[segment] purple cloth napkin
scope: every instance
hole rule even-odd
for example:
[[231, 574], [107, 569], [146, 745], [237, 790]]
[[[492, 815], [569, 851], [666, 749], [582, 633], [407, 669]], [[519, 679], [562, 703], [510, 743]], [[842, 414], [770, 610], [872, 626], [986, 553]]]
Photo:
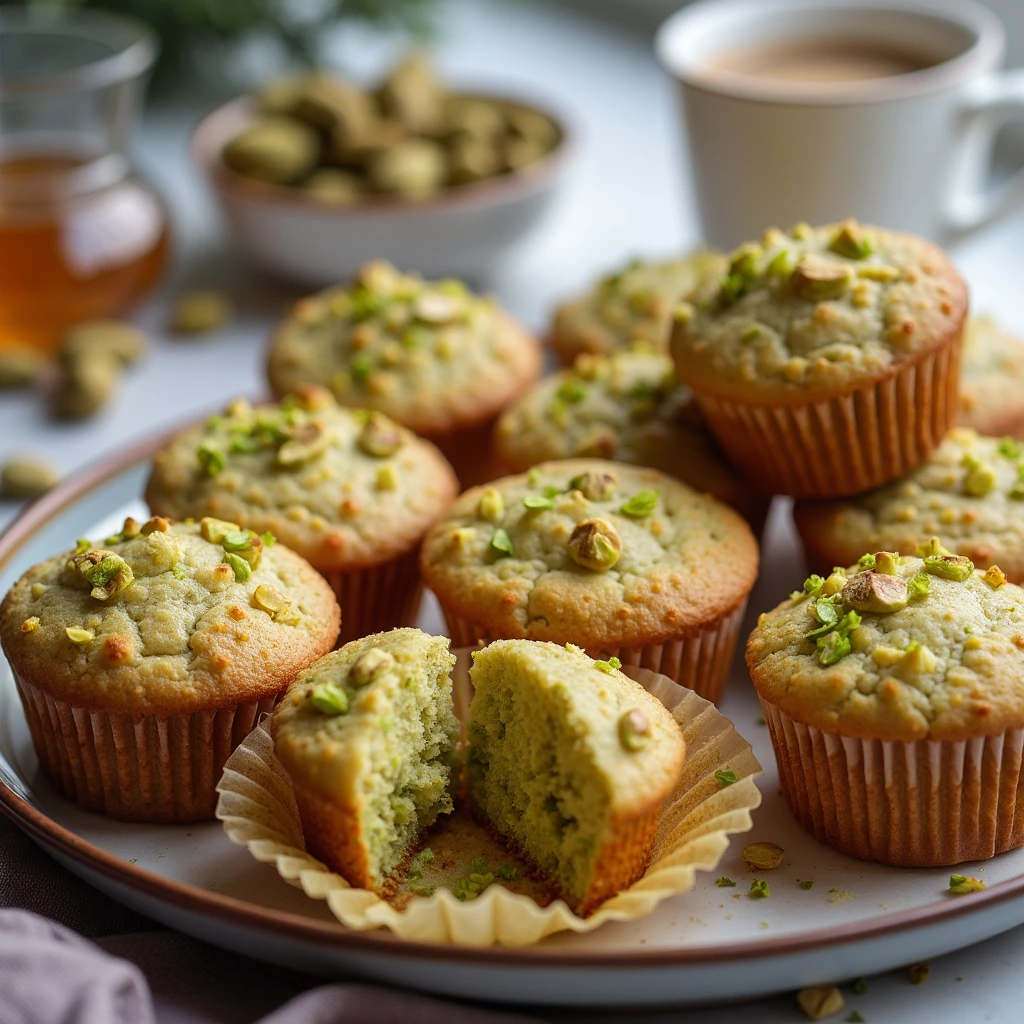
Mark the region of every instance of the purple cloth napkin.
[[523, 1016], [502, 1014], [362, 984], [314, 985], [311, 979], [230, 953], [164, 928], [104, 897], [55, 863], [0, 816], [0, 909], [0, 936], [0, 1024], [434, 1024], [540, 1024]]

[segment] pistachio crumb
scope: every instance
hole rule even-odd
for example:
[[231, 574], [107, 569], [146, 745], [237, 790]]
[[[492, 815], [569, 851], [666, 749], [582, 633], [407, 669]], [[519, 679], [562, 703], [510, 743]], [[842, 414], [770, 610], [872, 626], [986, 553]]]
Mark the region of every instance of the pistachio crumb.
[[949, 889], [948, 891], [953, 894], [961, 895], [979, 891], [983, 891], [986, 887], [986, 883], [975, 877], [956, 874], [950, 876]]
[[713, 774], [716, 780], [723, 789], [734, 784], [738, 781], [738, 777], [735, 772], [730, 769], [719, 769]]
[[736, 887], [736, 882], [726, 876], [721, 876], [716, 881], [716, 886], [721, 887]]
[[833, 985], [803, 988], [797, 994], [797, 1002], [804, 1014], [811, 1020], [821, 1020], [841, 1012], [844, 1006], [843, 996], [837, 987]]
[[770, 886], [766, 880], [753, 879], [747, 896], [752, 899], [765, 899], [770, 897]]
[[627, 751], [636, 752], [647, 746], [652, 736], [652, 727], [650, 721], [644, 711], [640, 708], [634, 708], [624, 713], [619, 719], [618, 728], [619, 739], [622, 745]]
[[922, 962], [911, 965], [908, 969], [908, 977], [911, 983], [917, 985], [922, 984], [927, 981], [930, 976], [930, 968], [927, 963]]

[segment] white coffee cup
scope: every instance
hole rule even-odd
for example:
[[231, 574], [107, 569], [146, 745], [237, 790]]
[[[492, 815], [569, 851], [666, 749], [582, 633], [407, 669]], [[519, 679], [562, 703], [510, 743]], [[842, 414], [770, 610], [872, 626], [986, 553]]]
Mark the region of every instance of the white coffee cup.
[[[701, 0], [670, 17], [659, 30], [657, 48], [661, 61], [679, 82], [698, 215], [706, 242], [725, 249], [759, 236], [766, 226], [832, 222], [849, 217], [946, 241], [976, 228], [1024, 201], [1024, 172], [998, 187], [989, 186], [992, 145], [999, 127], [1011, 119], [1024, 119], [1024, 69], [999, 72], [1005, 50], [1005, 32], [997, 16], [972, 0], [960, 0], [938, 9], [895, 0]], [[852, 39], [869, 44], [907, 46], [937, 61], [922, 69], [884, 77], [851, 81], [797, 82], [715, 70], [715, 57], [757, 45], [815, 40]]]

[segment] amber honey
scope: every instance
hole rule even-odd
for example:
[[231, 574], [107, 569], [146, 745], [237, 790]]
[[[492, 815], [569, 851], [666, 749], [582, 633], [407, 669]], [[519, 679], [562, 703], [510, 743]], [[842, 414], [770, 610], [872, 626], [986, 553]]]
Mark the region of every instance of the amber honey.
[[166, 212], [161, 201], [144, 182], [100, 161], [86, 162], [81, 157], [46, 154], [0, 160], [0, 347], [31, 346], [52, 350], [67, 327], [83, 320], [120, 314], [155, 283], [166, 261], [169, 243]]

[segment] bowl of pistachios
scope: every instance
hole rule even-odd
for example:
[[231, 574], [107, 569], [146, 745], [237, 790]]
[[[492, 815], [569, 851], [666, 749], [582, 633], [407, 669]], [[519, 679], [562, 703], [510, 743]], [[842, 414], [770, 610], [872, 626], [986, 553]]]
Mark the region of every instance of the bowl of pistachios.
[[320, 71], [272, 81], [256, 94], [235, 99], [206, 115], [193, 134], [193, 155], [212, 185], [240, 249], [264, 269], [304, 287], [320, 287], [350, 277], [369, 258], [383, 258], [431, 277], [453, 276], [479, 282], [538, 224], [552, 203], [565, 167], [570, 144], [564, 123], [548, 111], [512, 98], [449, 90], [423, 55], [413, 53], [370, 89]]

